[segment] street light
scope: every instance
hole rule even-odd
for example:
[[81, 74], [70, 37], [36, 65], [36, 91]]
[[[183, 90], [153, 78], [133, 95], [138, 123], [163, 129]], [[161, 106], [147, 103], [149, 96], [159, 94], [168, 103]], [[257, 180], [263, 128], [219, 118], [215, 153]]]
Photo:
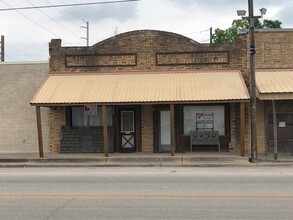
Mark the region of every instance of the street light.
[[237, 10], [237, 14], [243, 18], [241, 19], [247, 19], [249, 22], [249, 26], [250, 48], [250, 83], [251, 105], [251, 156], [248, 160], [253, 163], [257, 162], [257, 141], [256, 120], [256, 94], [255, 73], [255, 57], [256, 49], [255, 51], [254, 30], [254, 20], [257, 18], [262, 18], [266, 13], [267, 9], [264, 8], [260, 9], [261, 15], [262, 16], [254, 16], [253, 7], [253, 0], [248, 0], [249, 15], [248, 17], [244, 17], [247, 11], [243, 10]]
[[237, 10], [237, 15], [243, 17], [246, 15], [246, 11], [244, 10]]
[[261, 15], [261, 17], [266, 14], [267, 10], [266, 8], [262, 8], [260, 9]]
[[[246, 11], [244, 10], [237, 10], [237, 15], [242, 17], [244, 19], [248, 19], [251, 17], [245, 17], [246, 13]], [[267, 11], [267, 9], [266, 8], [263, 8], [259, 9], [261, 13], [261, 16], [252, 16], [255, 18], [262, 18], [264, 14], [265, 15]]]

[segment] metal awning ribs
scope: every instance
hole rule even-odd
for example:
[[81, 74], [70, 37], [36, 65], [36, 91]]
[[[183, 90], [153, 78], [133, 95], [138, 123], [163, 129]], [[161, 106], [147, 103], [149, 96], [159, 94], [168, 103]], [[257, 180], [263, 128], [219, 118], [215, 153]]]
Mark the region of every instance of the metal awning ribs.
[[250, 97], [240, 71], [222, 70], [214, 71], [188, 71], [144, 72], [112, 73], [69, 73], [49, 74], [29, 104], [37, 106], [59, 106], [74, 105], [95, 104], [100, 105], [105, 104], [109, 105], [120, 104], [150, 104], [171, 103], [175, 104], [188, 103], [240, 102], [245, 101], [249, 101]]
[[261, 100], [292, 100], [293, 98], [293, 70], [279, 69], [276, 69], [272, 70], [257, 70], [256, 73], [256, 77], [257, 97]]

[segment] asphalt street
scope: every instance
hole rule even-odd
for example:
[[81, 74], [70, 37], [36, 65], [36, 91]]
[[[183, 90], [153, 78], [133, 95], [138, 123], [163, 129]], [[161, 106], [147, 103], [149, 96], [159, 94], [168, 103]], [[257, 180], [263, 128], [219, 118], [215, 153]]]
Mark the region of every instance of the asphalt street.
[[293, 167], [217, 167], [196, 168], [188, 167], [164, 168], [156, 167], [113, 167], [93, 168], [0, 168], [0, 219], [36, 219], [40, 220], [63, 219], [202, 219], [293, 219]]

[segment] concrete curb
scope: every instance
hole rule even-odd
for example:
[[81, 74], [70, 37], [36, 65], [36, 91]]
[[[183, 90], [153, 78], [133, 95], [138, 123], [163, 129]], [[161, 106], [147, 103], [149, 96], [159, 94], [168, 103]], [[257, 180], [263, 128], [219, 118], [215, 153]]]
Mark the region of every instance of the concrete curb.
[[293, 166], [293, 159], [289, 158], [283, 158], [276, 161], [269, 158], [259, 158], [257, 163], [249, 163], [248, 157], [242, 157], [230, 155], [215, 155], [217, 156], [205, 155], [201, 156], [195, 155], [187, 155], [179, 154], [172, 157], [168, 155], [133, 155], [129, 156], [121, 155], [112, 155], [108, 157], [101, 155], [96, 157], [88, 156], [83, 156], [79, 157], [73, 156], [60, 157], [60, 155], [54, 156], [51, 155], [44, 158], [39, 158], [38, 155], [32, 155], [17, 154], [13, 155], [3, 155], [0, 159], [0, 167], [250, 167], [273, 166]]
[[192, 163], [172, 162], [161, 162], [155, 161], [157, 162], [122, 162], [124, 163], [118, 162], [61, 162], [18, 162], [4, 163], [0, 163], [0, 168], [26, 167], [49, 167], [47, 168], [54, 167], [249, 167], [280, 166], [293, 166], [293, 162], [288, 163], [283, 162], [279, 163], [264, 163], [234, 162], [196, 162]]
[[230, 164], [190, 164], [186, 165], [182, 164], [183, 165], [165, 164], [104, 164], [106, 165], [98, 164], [49, 164], [51, 165], [45, 164], [18, 164], [4, 165], [0, 164], [0, 168], [14, 168], [37, 167], [45, 167], [49, 168], [60, 167], [250, 167], [254, 165], [252, 165], [246, 164], [248, 165]]
[[98, 158], [34, 158], [28, 159], [16, 158], [0, 159], [0, 163], [93, 163], [91, 162], [98, 163], [102, 163], [100, 162], [109, 163], [159, 163], [199, 163], [203, 162], [210, 163], [228, 163], [226, 162], [235, 163], [244, 163], [248, 162], [248, 158], [238, 158], [216, 157], [197, 157], [199, 158], [187, 157], [184, 158], [180, 157], [136, 157], [132, 158], [118, 157], [102, 157]]

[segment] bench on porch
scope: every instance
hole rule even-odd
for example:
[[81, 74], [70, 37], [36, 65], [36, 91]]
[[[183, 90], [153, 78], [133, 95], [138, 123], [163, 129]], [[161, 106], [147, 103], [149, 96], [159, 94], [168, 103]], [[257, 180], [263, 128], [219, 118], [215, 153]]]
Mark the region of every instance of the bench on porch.
[[192, 149], [193, 144], [194, 145], [217, 145], [218, 149], [218, 152], [220, 152], [220, 147], [219, 132], [217, 131], [190, 131], [190, 152], [194, 151]]

